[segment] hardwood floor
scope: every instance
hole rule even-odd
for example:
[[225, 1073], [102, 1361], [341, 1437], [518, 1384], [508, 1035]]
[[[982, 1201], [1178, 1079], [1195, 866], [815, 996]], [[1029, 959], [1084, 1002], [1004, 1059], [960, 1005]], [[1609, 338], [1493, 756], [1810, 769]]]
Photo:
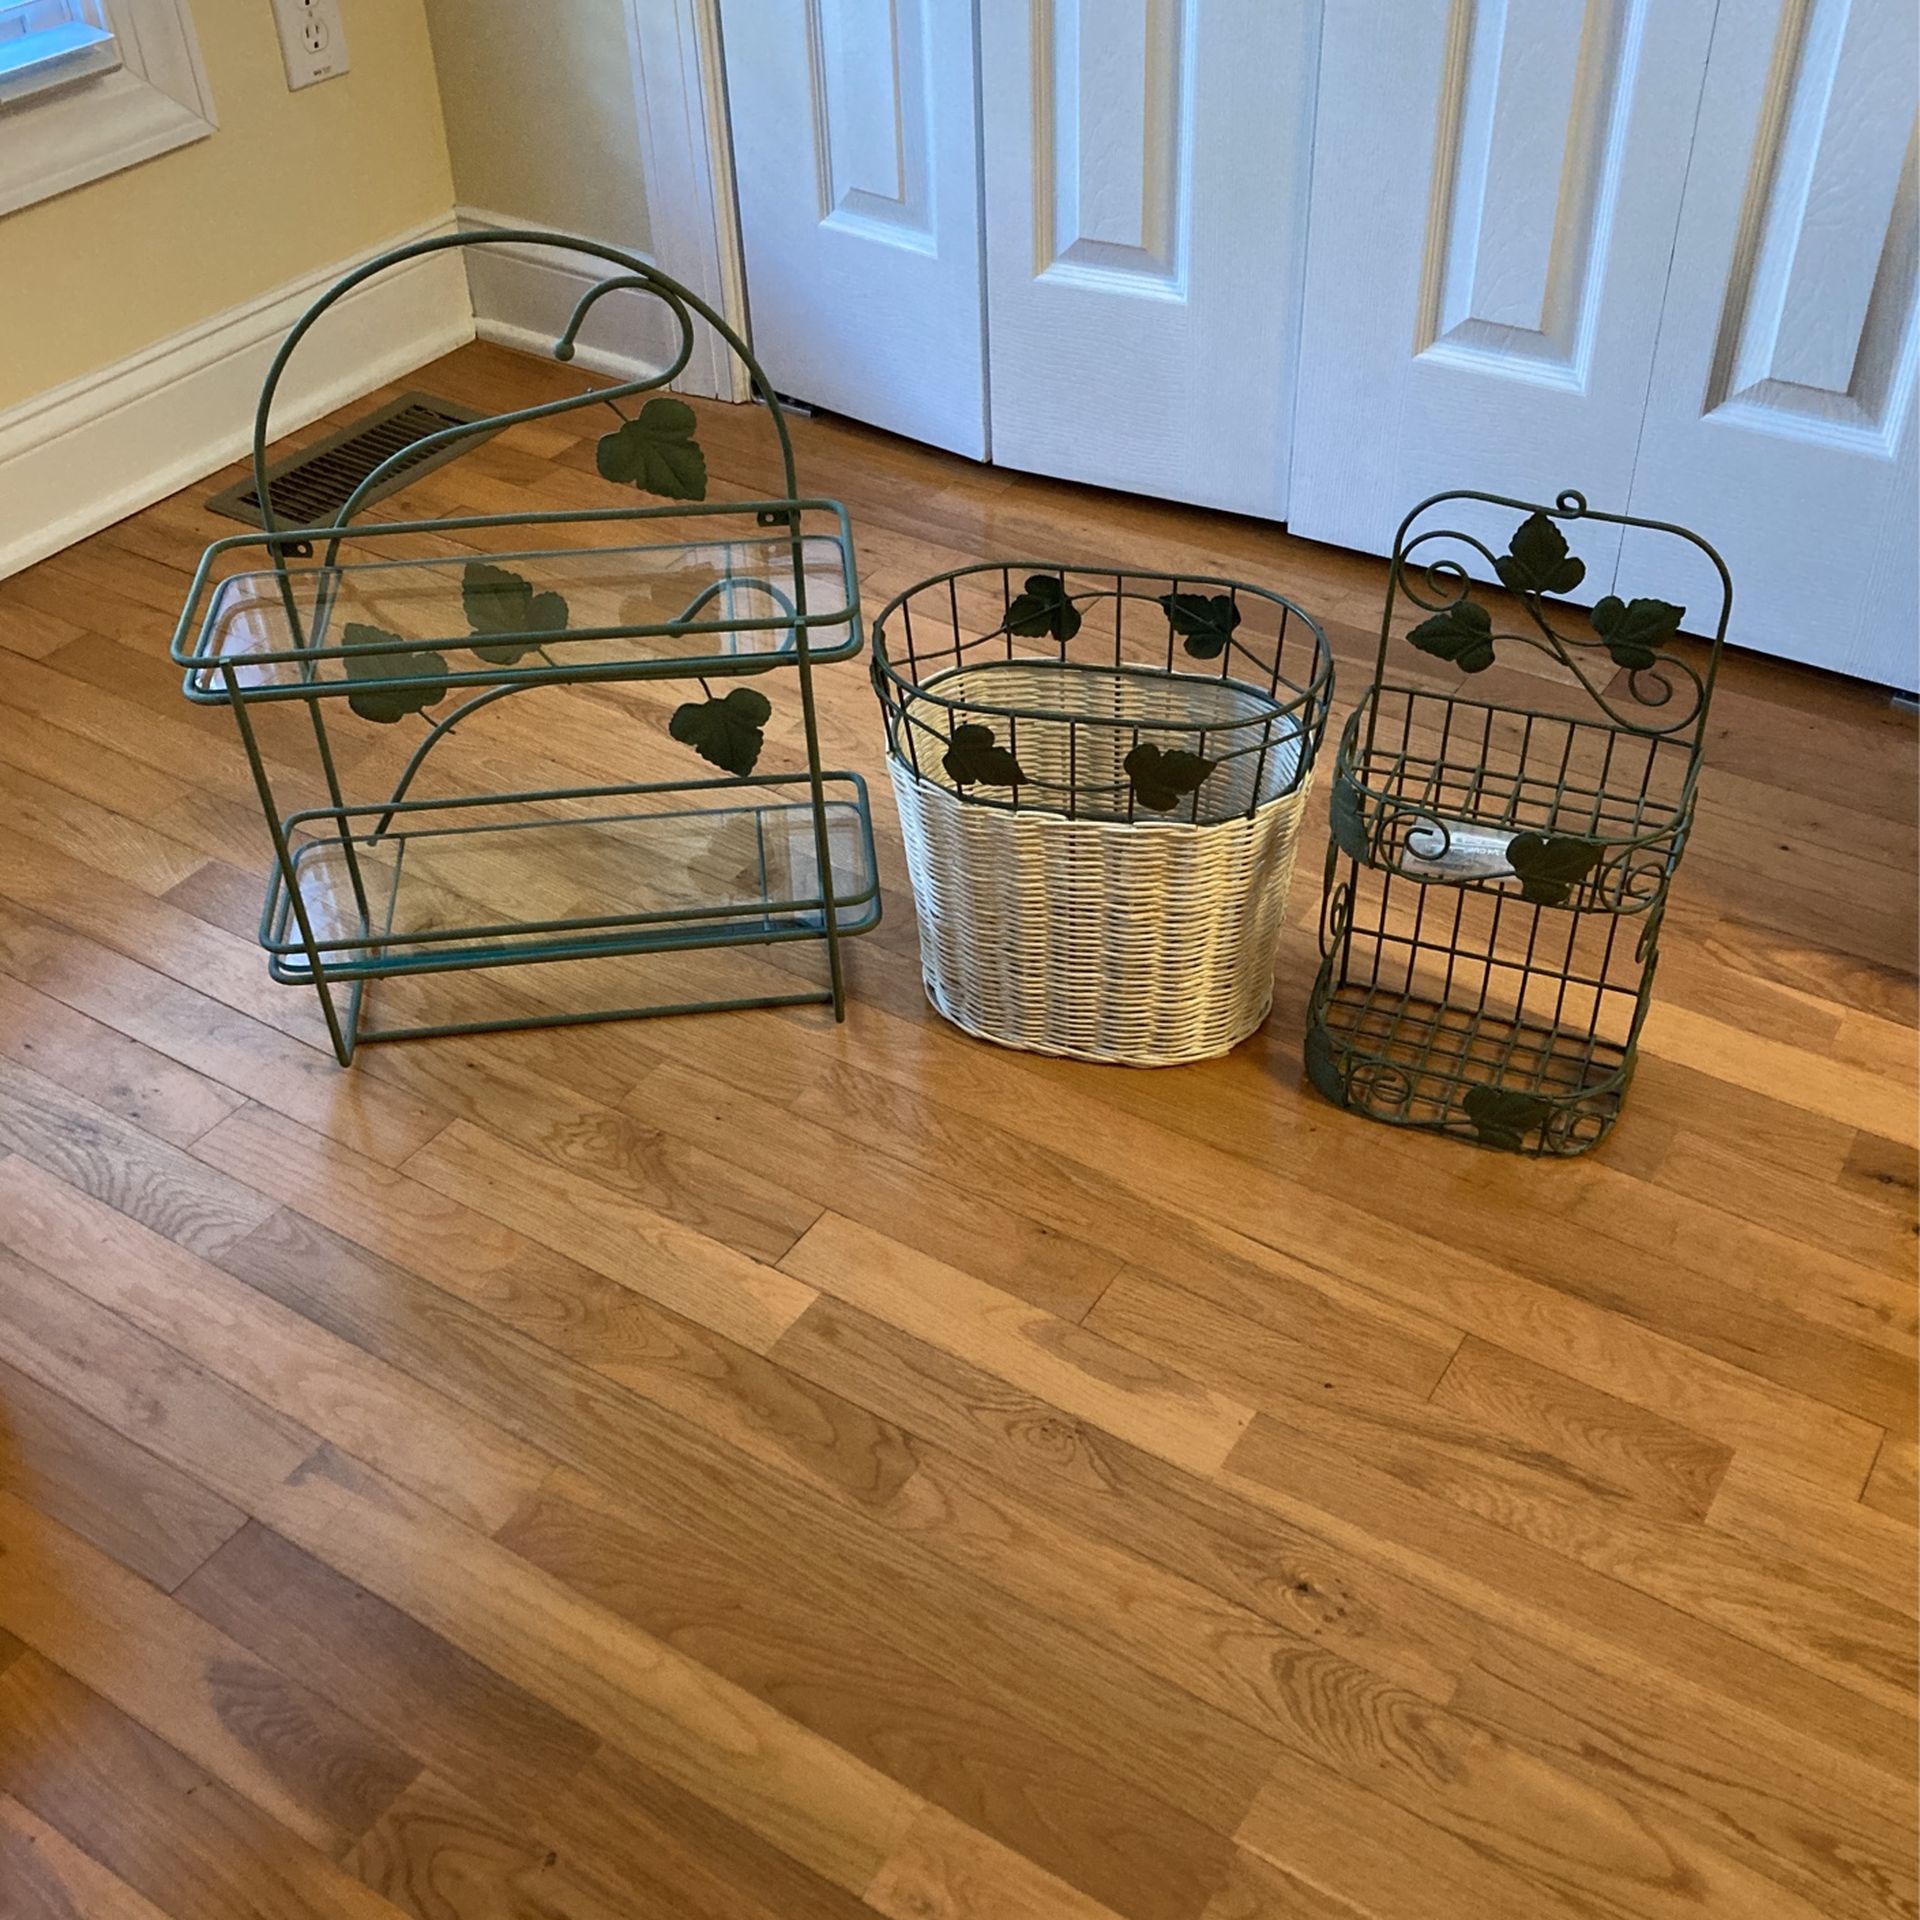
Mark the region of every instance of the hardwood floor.
[[[1393, 1132], [1332, 1110], [1299, 1081], [1325, 803], [1314, 805], [1270, 1027], [1224, 1062], [1148, 1075], [1022, 1057], [965, 1041], [925, 1007], [872, 698], [859, 668], [821, 672], [828, 757], [875, 780], [888, 920], [850, 951], [852, 1018], [801, 1009], [373, 1048], [339, 1072], [308, 993], [271, 985], [252, 936], [266, 846], [228, 714], [185, 704], [165, 644], [211, 519], [204, 484], [0, 585], [0, 1879], [11, 1920], [1585, 1920], [1871, 1920], [1915, 1913], [1916, 728], [1878, 693], [1748, 657], [1728, 662], [1639, 1078], [1617, 1135], [1588, 1161], [1538, 1166]], [[796, 423], [803, 484], [851, 505], [869, 609], [926, 571], [1004, 552], [1242, 572], [1322, 611], [1353, 697], [1384, 569], [1247, 522], [1017, 478], [822, 419]], [[665, 710], [657, 693], [551, 691], [447, 741], [456, 772], [630, 779]], [[418, 513], [606, 503], [585, 413], [500, 439], [416, 483], [400, 505]], [[407, 382], [487, 406], [577, 391], [584, 375], [474, 346]], [[768, 486], [764, 415], [703, 409], [716, 493], [750, 499]], [[352, 775], [389, 781], [414, 737], [393, 727], [358, 749]], [[305, 792], [295, 717], [275, 713], [264, 744]], [[563, 989], [455, 981], [474, 1007]]]

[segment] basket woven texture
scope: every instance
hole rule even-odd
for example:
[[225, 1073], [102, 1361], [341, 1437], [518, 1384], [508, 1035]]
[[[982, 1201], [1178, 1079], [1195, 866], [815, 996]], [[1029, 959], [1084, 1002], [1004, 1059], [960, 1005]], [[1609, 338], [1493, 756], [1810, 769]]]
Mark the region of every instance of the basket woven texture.
[[[1030, 717], [1018, 723], [1017, 756], [1031, 779], [1076, 792], [1077, 814], [983, 806], [961, 798], [934, 758], [922, 753], [918, 774], [900, 752], [900, 734], [913, 718], [909, 699], [888, 760], [917, 909], [923, 978], [932, 1005], [962, 1030], [1003, 1045], [1093, 1061], [1159, 1067], [1223, 1054], [1261, 1027], [1271, 1006], [1275, 957], [1312, 772], [1299, 718], [1279, 714], [1266, 692], [1217, 677], [1089, 671], [1034, 659], [958, 667], [927, 682], [928, 695], [1000, 709], [1045, 709], [1120, 723], [1104, 728]], [[1269, 745], [1230, 760], [1172, 819], [1127, 818], [1125, 754], [1139, 743], [1191, 748], [1196, 727], [1245, 728], [1252, 719]], [[1084, 796], [1107, 786], [1115, 796], [1111, 815], [1087, 808]]]

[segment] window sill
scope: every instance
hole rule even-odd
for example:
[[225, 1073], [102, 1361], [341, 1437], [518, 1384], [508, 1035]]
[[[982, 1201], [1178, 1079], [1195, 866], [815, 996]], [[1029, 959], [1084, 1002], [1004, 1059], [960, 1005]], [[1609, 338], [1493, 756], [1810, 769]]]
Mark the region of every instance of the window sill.
[[0, 216], [203, 138], [217, 129], [217, 123], [185, 0], [109, 0], [109, 8], [126, 60], [118, 71], [79, 79], [0, 107]]

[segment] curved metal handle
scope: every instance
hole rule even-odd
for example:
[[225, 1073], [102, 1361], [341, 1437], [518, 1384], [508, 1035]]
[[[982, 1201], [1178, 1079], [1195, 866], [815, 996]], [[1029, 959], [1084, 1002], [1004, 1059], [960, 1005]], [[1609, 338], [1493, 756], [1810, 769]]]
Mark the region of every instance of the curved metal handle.
[[263, 524], [278, 559], [280, 525], [274, 512], [266, 475], [266, 450], [272, 404], [284, 372], [300, 342], [330, 308], [367, 281], [407, 261], [455, 248], [511, 244], [546, 244], [589, 255], [620, 269], [591, 287], [578, 302], [552, 353], [557, 360], [570, 361], [580, 326], [598, 299], [614, 291], [640, 291], [664, 302], [680, 324], [680, 348], [667, 368], [644, 378], [447, 427], [389, 456], [359, 483], [328, 526], [340, 530], [398, 464], [461, 439], [666, 387], [686, 368], [694, 346], [693, 316], [707, 322], [745, 366], [754, 391], [765, 401], [778, 438], [787, 498], [798, 494], [791, 440], [783, 411], [750, 347], [728, 322], [694, 292], [638, 256], [596, 240], [539, 229], [490, 229], [428, 238], [391, 249], [339, 279], [307, 308], [282, 341], [263, 383], [254, 421], [253, 470]]

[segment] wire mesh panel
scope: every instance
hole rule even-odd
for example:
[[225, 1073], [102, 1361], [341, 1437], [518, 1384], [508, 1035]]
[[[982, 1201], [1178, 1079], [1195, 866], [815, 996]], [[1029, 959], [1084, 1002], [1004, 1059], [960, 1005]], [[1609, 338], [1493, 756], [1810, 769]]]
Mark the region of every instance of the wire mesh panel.
[[[1374, 682], [1350, 718], [1336, 752], [1322, 927], [1323, 964], [1310, 1002], [1306, 1054], [1309, 1077], [1330, 1098], [1377, 1118], [1534, 1153], [1580, 1153], [1602, 1138], [1619, 1110], [1652, 986], [1660, 918], [1690, 827], [1707, 715], [1732, 589], [1717, 554], [1688, 530], [1593, 511], [1573, 492], [1547, 507], [1467, 491], [1436, 496], [1407, 516], [1395, 543]], [[1585, 611], [1564, 601], [1587, 577], [1565, 529], [1583, 521], [1684, 544], [1706, 589], [1707, 643], [1682, 639], [1685, 605], [1608, 593]], [[1457, 512], [1484, 526], [1488, 508], [1515, 517], [1505, 552], [1450, 523]], [[1475, 698], [1481, 675], [1512, 700]], [[1478, 596], [1473, 581], [1491, 579], [1506, 593]], [[1623, 542], [1623, 568], [1648, 549]]]
[[933, 1006], [965, 1030], [1000, 1043], [1073, 1057], [1139, 1065], [1172, 1064], [1225, 1052], [1265, 1021], [1299, 825], [1327, 713], [1332, 667], [1318, 624], [1278, 594], [1230, 581], [1008, 562], [941, 575], [900, 596], [875, 622], [874, 681], [888, 725], [889, 763], [918, 909], [923, 978]]
[[1310, 1003], [1307, 1049], [1310, 1078], [1330, 1097], [1375, 1119], [1452, 1133], [1484, 1143], [1559, 1153], [1582, 1151], [1603, 1136], [1619, 1109], [1651, 980], [1655, 920], [1603, 911], [1543, 910], [1507, 895], [1458, 886], [1426, 886], [1347, 862], [1325, 899], [1323, 937], [1328, 957]]

